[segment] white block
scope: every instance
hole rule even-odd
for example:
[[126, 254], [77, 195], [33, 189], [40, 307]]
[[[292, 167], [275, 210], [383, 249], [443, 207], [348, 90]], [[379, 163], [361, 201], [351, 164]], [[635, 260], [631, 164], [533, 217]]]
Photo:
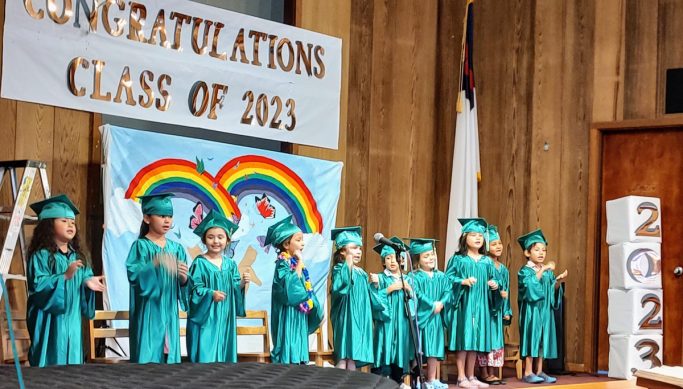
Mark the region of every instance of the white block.
[[609, 289], [636, 289], [640, 288], [653, 289], [662, 289], [661, 276], [661, 245], [658, 243], [621, 243], [609, 247]]
[[608, 376], [613, 378], [624, 379], [631, 379], [636, 370], [658, 367], [662, 365], [662, 345], [663, 339], [661, 335], [612, 335], [610, 338], [609, 369]]
[[652, 197], [632, 196], [628, 196], [606, 202], [607, 226], [607, 243], [611, 245], [624, 242], [657, 242], [661, 243], [661, 212], [660, 199]]
[[623, 290], [617, 289], [608, 289], [608, 333], [611, 335], [619, 334], [623, 335], [638, 334], [663, 334], [663, 329], [662, 298], [663, 294], [662, 290], [640, 289]]

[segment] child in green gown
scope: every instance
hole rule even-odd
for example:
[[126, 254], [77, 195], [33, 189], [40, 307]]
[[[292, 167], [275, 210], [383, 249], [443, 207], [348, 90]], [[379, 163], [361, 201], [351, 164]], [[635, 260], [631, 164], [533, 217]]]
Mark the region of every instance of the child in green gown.
[[[525, 359], [524, 382], [531, 383], [554, 383], [557, 379], [544, 373], [542, 367], [544, 358], [557, 358], [557, 347], [554, 316], [553, 311], [559, 309], [563, 294], [563, 289], [560, 281], [567, 277], [567, 270], [556, 276], [554, 275], [555, 263], [545, 264], [547, 242], [541, 230], [539, 229], [517, 238], [528, 262], [518, 272], [518, 295], [520, 342], [520, 354]], [[536, 357], [535, 366], [533, 363]]]
[[81, 315], [93, 319], [95, 311], [95, 292], [101, 292], [105, 289], [102, 276], [94, 277], [92, 267], [81, 246], [75, 221], [78, 210], [66, 195], [59, 195], [30, 205], [38, 217], [39, 221], [34, 231], [28, 250], [27, 277], [29, 295], [27, 305], [27, 324], [31, 342], [28, 355], [28, 359], [31, 366], [43, 367], [52, 365], [83, 364], [83, 340]]
[[132, 245], [126, 261], [127, 273], [130, 284], [130, 318], [129, 325], [130, 361], [137, 363], [181, 363], [180, 340], [179, 309], [187, 310], [188, 278], [187, 256], [184, 247], [178, 243], [167, 239], [166, 235], [172, 226], [173, 216], [172, 193], [164, 193], [140, 196], [143, 218], [139, 237]]
[[443, 308], [449, 304], [453, 291], [452, 285], [444, 273], [437, 269], [437, 258], [433, 239], [411, 239], [409, 252], [412, 257], [412, 262], [417, 268], [412, 274], [413, 283], [417, 305], [418, 325], [420, 329], [423, 356], [427, 362], [427, 370], [426, 379], [427, 389], [445, 389], [449, 386], [436, 379], [436, 372], [439, 361], [444, 359], [445, 355], [444, 328]]
[[352, 370], [374, 362], [373, 349], [373, 317], [378, 317], [385, 314], [386, 299], [380, 300], [378, 288], [378, 277], [375, 273], [370, 275], [356, 265], [361, 261], [362, 251], [361, 227], [334, 228], [331, 233], [335, 248], [334, 258], [335, 264], [332, 271], [331, 302], [331, 318], [333, 330], [334, 353], [338, 368]]
[[449, 329], [449, 349], [456, 351], [456, 361], [458, 373], [458, 387], [488, 387], [488, 385], [479, 381], [473, 374], [478, 353], [487, 353], [491, 351], [491, 311], [500, 301], [500, 294], [497, 290], [499, 285], [495, 280], [495, 271], [493, 261], [485, 255], [485, 234], [487, 230], [487, 224], [485, 220], [480, 218], [473, 219], [458, 219], [462, 225], [462, 235], [459, 242], [459, 250], [449, 261], [445, 272], [454, 286], [459, 285], [463, 286], [456, 297], [454, 287], [454, 298], [458, 298], [458, 308], [450, 318], [456, 323], [448, 323]]
[[186, 342], [190, 362], [237, 362], [237, 345], [236, 316], [245, 317], [245, 288], [250, 280], [250, 275], [247, 271], [241, 278], [236, 263], [223, 254], [230, 242], [230, 238], [238, 226], [233, 223], [217, 212], [212, 210], [194, 231], [202, 240], [207, 249], [206, 253], [197, 256], [190, 267], [189, 276], [191, 281], [190, 310], [188, 316]]
[[[375, 320], [374, 336], [375, 352], [375, 361], [373, 373], [389, 377], [398, 383], [402, 383], [404, 376], [410, 372], [411, 364], [414, 354], [414, 348], [410, 334], [410, 321], [415, 313], [411, 311], [406, 313], [404, 301], [404, 292], [412, 298], [412, 290], [407, 276], [402, 279], [401, 275], [402, 271], [395, 250], [387, 245], [379, 244], [372, 249], [379, 253], [382, 259], [385, 270], [378, 275], [377, 284], [381, 294], [387, 298], [388, 315]], [[400, 245], [404, 244], [399, 238], [395, 237], [390, 239]]]
[[300, 228], [292, 223], [291, 215], [269, 226], [266, 236], [265, 244], [273, 246], [278, 253], [272, 285], [271, 316], [271, 326], [273, 349], [271, 353], [271, 359], [273, 363], [286, 364], [304, 364], [309, 362], [308, 336], [316, 331], [322, 321], [323, 313], [323, 308], [317, 300], [308, 271], [305, 266], [302, 252], [304, 247], [303, 234]]
[[499, 308], [492, 312], [491, 319], [491, 345], [492, 351], [487, 354], [480, 354], [478, 358], [481, 368], [483, 381], [489, 384], [500, 385], [506, 385], [505, 381], [495, 375], [495, 368], [503, 367], [504, 357], [504, 326], [509, 326], [512, 316], [512, 311], [509, 296], [509, 272], [506, 266], [500, 261], [503, 251], [503, 245], [497, 227], [493, 225], [488, 225], [488, 231], [489, 247], [488, 254], [491, 259], [493, 259], [496, 279], [499, 285], [499, 289], [502, 299], [502, 303]]

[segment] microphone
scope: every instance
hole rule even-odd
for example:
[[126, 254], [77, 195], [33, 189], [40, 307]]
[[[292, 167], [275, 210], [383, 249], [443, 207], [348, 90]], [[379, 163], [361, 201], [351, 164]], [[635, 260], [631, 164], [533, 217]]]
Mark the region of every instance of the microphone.
[[386, 245], [392, 248], [396, 251], [398, 252], [402, 252], [406, 251], [404, 246], [386, 238], [382, 233], [378, 232], [374, 234], [374, 239], [377, 243]]

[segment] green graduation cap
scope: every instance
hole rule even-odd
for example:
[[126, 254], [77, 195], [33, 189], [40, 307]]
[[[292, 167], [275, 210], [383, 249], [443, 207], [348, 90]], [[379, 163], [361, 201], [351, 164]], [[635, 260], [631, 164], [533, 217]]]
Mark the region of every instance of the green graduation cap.
[[[387, 245], [383, 244], [374, 245], [373, 250], [379, 254], [382, 259], [391, 254], [396, 254], [396, 251], [391, 247]], [[405, 245], [403, 241], [398, 237], [395, 236], [388, 239], [403, 247], [405, 247]]]
[[489, 225], [488, 228], [488, 238], [489, 242], [492, 242], [501, 239], [499, 233], [497, 226], [493, 225]]
[[161, 193], [157, 194], [138, 196], [141, 202], [142, 213], [145, 215], [173, 216], [173, 207], [171, 199], [175, 195], [172, 193]]
[[198, 236], [203, 238], [206, 232], [207, 231], [212, 228], [219, 228], [223, 229], [226, 233], [229, 240], [233, 233], [237, 230], [238, 226], [226, 218], [221, 214], [215, 211], [216, 210], [211, 210], [209, 213], [195, 229], [194, 232]]
[[546, 245], [549, 244], [543, 234], [541, 229], [538, 229], [521, 236], [517, 239], [519, 243], [523, 250], [528, 250], [533, 244], [538, 243], [542, 243]]
[[334, 242], [337, 251], [340, 249], [351, 243], [355, 243], [359, 246], [362, 246], [362, 227], [358, 226], [352, 227], [344, 227], [340, 228], [332, 229], [331, 234], [331, 238]]
[[268, 228], [265, 240], [264, 245], [276, 245], [280, 244], [296, 233], [302, 232], [300, 228], [292, 223], [292, 215], [290, 215], [272, 225]]
[[66, 195], [62, 194], [31, 204], [30, 207], [37, 214], [39, 220], [59, 218], [75, 219], [75, 215], [79, 214], [79, 210]]
[[435, 245], [436, 239], [418, 238], [411, 238], [409, 246], [409, 253], [412, 255], [419, 255], [426, 252], [431, 251], [435, 249]]
[[469, 233], [471, 232], [484, 234], [486, 233], [488, 224], [485, 219], [481, 218], [458, 218], [458, 221], [461, 223], [462, 227], [461, 233]]

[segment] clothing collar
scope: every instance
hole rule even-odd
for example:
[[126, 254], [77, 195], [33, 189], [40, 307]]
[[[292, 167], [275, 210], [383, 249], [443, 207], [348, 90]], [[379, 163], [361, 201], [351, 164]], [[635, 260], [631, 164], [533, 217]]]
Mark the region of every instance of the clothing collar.
[[526, 266], [531, 268], [535, 270], [540, 270], [540, 267], [535, 264], [535, 263], [530, 260], [528, 260]]

